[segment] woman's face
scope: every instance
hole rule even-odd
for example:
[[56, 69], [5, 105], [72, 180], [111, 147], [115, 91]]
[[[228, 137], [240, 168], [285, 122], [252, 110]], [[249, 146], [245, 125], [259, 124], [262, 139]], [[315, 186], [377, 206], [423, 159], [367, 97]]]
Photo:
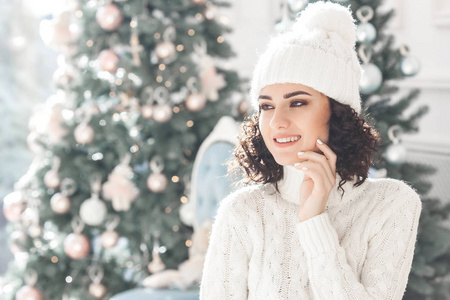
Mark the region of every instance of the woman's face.
[[315, 144], [318, 138], [327, 144], [329, 133], [329, 121], [331, 113], [328, 98], [321, 93], [301, 84], [283, 83], [270, 85], [261, 89], [258, 100], [260, 108], [259, 126], [265, 144], [277, 163], [281, 165], [291, 165], [299, 161], [297, 152], [302, 151], [313, 151], [321, 153]]

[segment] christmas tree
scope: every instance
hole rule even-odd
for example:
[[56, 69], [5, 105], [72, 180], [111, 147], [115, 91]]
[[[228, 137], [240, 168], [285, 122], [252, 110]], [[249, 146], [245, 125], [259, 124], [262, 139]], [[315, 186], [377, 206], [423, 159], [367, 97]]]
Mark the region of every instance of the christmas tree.
[[54, 74], [55, 93], [47, 99], [45, 106], [30, 119], [31, 132], [28, 141], [36, 156], [27, 172], [15, 185], [15, 190], [5, 197], [3, 211], [9, 221], [10, 247], [16, 259], [10, 265], [0, 288], [1, 299], [107, 299], [121, 291], [134, 287], [150, 274], [175, 268], [188, 257], [188, 249], [191, 245], [192, 228], [180, 222], [180, 206], [186, 203], [193, 160], [200, 145], [220, 118], [226, 114], [241, 118], [235, 99], [242, 99], [238, 86], [240, 82], [236, 72], [221, 66], [219, 59], [225, 60], [234, 54], [222, 34], [229, 32], [225, 18], [219, 16], [218, 8], [228, 3], [202, 0], [165, 1], [161, 0], [67, 1], [65, 9], [40, 23], [40, 33], [44, 42], [61, 53], [58, 58], [58, 68]]
[[[432, 175], [436, 171], [428, 166], [404, 160], [408, 151], [401, 143], [401, 134], [412, 134], [419, 131], [418, 122], [423, 115], [427, 113], [429, 107], [421, 106], [406, 115], [405, 112], [418, 97], [420, 92], [418, 89], [413, 89], [403, 96], [395, 82], [416, 75], [420, 68], [420, 63], [417, 58], [409, 54], [409, 48], [403, 45], [397, 48], [394, 44], [395, 40], [394, 36], [386, 31], [387, 23], [396, 16], [394, 10], [383, 12], [380, 8], [383, 4], [384, 0], [335, 0], [339, 3], [351, 9], [357, 24], [357, 43], [356, 48], [364, 71], [360, 83], [363, 112], [367, 120], [381, 135], [383, 142], [380, 152], [370, 174], [373, 177], [388, 177], [402, 180], [413, 186], [421, 196], [423, 207], [419, 225], [418, 235], [413, 263], [404, 299], [446, 299], [450, 298], [450, 292], [447, 275], [450, 271], [450, 233], [443, 223], [448, 218], [450, 211], [450, 205], [444, 205], [437, 199], [432, 199], [426, 196], [431, 187], [431, 183], [426, 181], [427, 175]], [[296, 13], [300, 12], [309, 1], [284, 1], [283, 17], [276, 27], [280, 31], [287, 30], [290, 26]]]

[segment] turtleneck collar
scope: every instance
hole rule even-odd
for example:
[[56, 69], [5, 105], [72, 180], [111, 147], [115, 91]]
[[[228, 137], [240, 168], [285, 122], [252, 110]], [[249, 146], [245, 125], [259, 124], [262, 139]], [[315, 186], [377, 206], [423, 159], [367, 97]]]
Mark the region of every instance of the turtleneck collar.
[[[302, 183], [304, 176], [304, 171], [296, 169], [294, 166], [288, 165], [290, 166], [283, 166], [283, 177], [278, 183], [278, 188], [280, 192], [281, 197], [289, 202], [299, 205], [300, 197], [300, 187]], [[335, 185], [332, 190], [329, 196], [327, 203], [327, 207], [333, 206], [340, 203], [342, 196], [342, 191], [338, 189], [341, 178], [337, 172]], [[358, 189], [363, 186], [357, 187], [353, 187], [354, 181], [348, 181], [342, 186], [345, 191], [344, 198], [350, 197]]]

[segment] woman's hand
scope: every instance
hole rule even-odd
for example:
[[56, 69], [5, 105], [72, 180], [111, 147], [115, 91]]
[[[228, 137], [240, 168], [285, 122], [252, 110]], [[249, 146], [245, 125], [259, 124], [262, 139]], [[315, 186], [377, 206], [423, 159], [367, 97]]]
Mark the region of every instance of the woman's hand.
[[337, 156], [328, 146], [319, 140], [316, 141], [317, 146], [324, 154], [324, 155], [311, 151], [303, 152], [299, 153], [300, 162], [294, 165], [296, 168], [305, 172], [305, 176], [301, 186], [300, 197], [300, 207], [298, 215], [301, 222], [324, 212], [329, 195], [335, 184], [336, 178], [336, 164]]

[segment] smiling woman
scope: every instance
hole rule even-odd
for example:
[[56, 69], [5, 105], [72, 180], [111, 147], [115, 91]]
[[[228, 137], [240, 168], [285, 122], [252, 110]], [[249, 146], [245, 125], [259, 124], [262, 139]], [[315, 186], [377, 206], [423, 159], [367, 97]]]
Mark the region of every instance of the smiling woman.
[[362, 112], [358, 84], [361, 74], [360, 66], [354, 49], [356, 30], [349, 9], [335, 3], [318, 1], [307, 6], [294, 25], [293, 30], [273, 39], [264, 53], [260, 56], [253, 74], [251, 94], [256, 113], [244, 122], [232, 166], [236, 170], [243, 170], [246, 183], [252, 183], [225, 198], [220, 204], [212, 229], [201, 282], [200, 299], [402, 299], [411, 267], [421, 207], [420, 196], [408, 185], [400, 180], [368, 178], [369, 167], [380, 144], [378, 133], [368, 125]]

